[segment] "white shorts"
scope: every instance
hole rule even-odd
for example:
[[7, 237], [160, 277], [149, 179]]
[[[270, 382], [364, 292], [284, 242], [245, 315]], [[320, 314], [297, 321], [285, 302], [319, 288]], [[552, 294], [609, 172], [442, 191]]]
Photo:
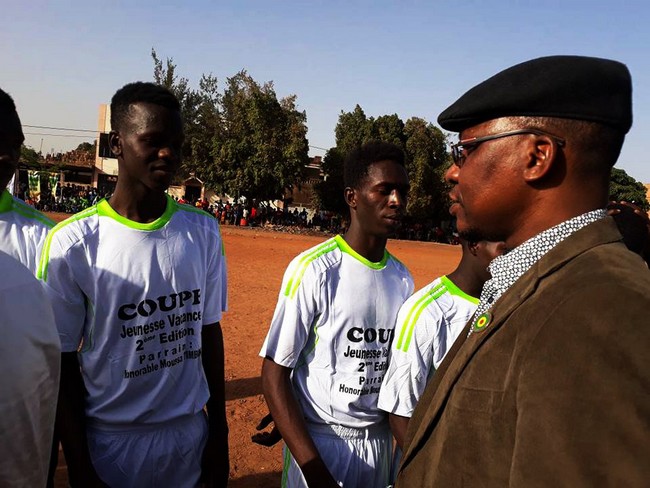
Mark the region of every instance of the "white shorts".
[[[391, 467], [392, 436], [387, 423], [364, 429], [355, 429], [332, 425], [308, 425], [309, 432], [325, 464], [339, 486], [347, 488], [384, 488], [388, 487]], [[285, 445], [283, 452], [284, 460], [281, 488], [307, 488], [306, 482], [298, 465]]]
[[203, 411], [197, 414], [185, 417], [164, 424], [144, 425], [110, 425], [89, 423], [87, 429], [88, 447], [93, 465], [100, 479], [111, 488], [195, 488], [200, 483], [202, 454], [207, 440], [208, 430], [207, 419]]

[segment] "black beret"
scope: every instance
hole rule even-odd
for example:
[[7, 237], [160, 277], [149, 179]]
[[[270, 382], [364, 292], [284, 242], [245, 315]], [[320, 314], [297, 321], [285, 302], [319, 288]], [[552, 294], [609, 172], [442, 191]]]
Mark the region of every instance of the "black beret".
[[438, 116], [438, 122], [445, 130], [458, 132], [491, 119], [512, 116], [536, 116], [566, 118], [596, 122], [611, 126], [627, 133], [632, 125], [632, 87], [630, 73], [625, 65], [617, 61], [583, 56], [550, 56], [531, 60], [511, 67], [495, 75], [471, 89]]

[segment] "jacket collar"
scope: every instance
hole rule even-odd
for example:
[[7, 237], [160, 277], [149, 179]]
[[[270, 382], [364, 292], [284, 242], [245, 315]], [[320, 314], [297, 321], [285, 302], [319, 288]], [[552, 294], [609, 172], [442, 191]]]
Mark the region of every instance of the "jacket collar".
[[472, 318], [462, 332], [428, 386], [420, 402], [419, 408], [427, 408], [417, 426], [410, 425], [408, 432], [411, 436], [403, 456], [400, 472], [411, 461], [414, 455], [427, 440], [435, 428], [445, 405], [451, 392], [467, 365], [478, 350], [505, 322], [512, 313], [535, 291], [540, 280], [554, 272], [576, 257], [593, 248], [601, 245], [620, 241], [622, 237], [612, 217], [607, 217], [584, 227], [559, 244], [545, 255], [526, 272], [505, 294], [500, 297], [490, 310], [492, 321], [483, 331], [468, 336], [469, 329], [474, 319]]

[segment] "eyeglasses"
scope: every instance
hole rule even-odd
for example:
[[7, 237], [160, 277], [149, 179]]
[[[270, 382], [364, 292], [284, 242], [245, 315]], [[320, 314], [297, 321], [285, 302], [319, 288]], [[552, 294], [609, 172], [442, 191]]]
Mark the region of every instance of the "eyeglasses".
[[562, 147], [566, 144], [565, 140], [556, 136], [540, 130], [534, 129], [521, 129], [480, 137], [474, 137], [461, 140], [455, 144], [451, 144], [451, 154], [454, 162], [459, 168], [463, 164], [468, 154], [469, 154], [468, 149], [472, 150], [482, 143], [488, 141], [511, 136], [523, 134], [531, 134], [548, 136], [555, 140], [558, 145]]

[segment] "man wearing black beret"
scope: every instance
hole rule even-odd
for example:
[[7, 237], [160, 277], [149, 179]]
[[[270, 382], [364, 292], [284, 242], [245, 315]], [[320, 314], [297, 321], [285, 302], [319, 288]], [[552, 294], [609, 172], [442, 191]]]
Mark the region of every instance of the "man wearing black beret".
[[610, 172], [632, 123], [631, 76], [623, 64], [608, 60], [576, 56], [554, 56], [529, 61], [507, 69], [470, 90], [440, 115], [438, 121], [444, 129], [459, 132], [460, 141], [452, 146], [454, 162], [445, 177], [451, 185], [451, 212], [457, 219], [458, 230], [466, 239], [504, 241], [509, 251], [489, 264], [492, 279], [485, 284], [478, 310], [430, 382], [410, 422], [397, 487], [478, 487], [642, 487], [650, 483], [650, 330], [647, 319], [650, 308], [650, 275], [638, 256], [627, 249], [613, 220], [606, 213]]

